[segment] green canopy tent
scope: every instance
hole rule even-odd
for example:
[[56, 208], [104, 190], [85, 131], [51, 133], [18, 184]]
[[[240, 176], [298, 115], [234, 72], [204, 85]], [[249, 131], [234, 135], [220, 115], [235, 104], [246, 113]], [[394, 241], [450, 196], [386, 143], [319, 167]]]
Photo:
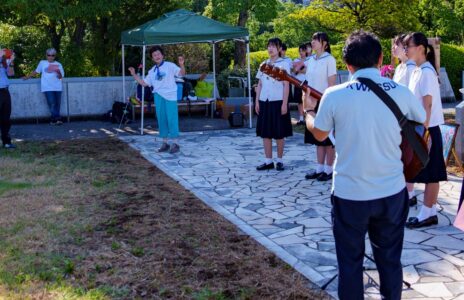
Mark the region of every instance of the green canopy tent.
[[[215, 44], [222, 41], [231, 39], [245, 42], [247, 47], [248, 83], [250, 119], [249, 121], [250, 129], [252, 126], [252, 112], [250, 64], [249, 49], [249, 34], [247, 29], [242, 27], [236, 27], [222, 23], [186, 10], [181, 9], [165, 14], [157, 19], [153, 20], [129, 30], [122, 32], [121, 37], [122, 51], [123, 85], [123, 93], [124, 99], [126, 99], [125, 82], [125, 56], [124, 54], [125, 46], [138, 46], [143, 48], [143, 73], [142, 77], [145, 78], [146, 46], [156, 45], [186, 43], [208, 43], [212, 44], [213, 54], [214, 98], [216, 98], [216, 85]], [[143, 134], [144, 113], [142, 108], [141, 127], [141, 134]], [[142, 107], [144, 104], [144, 89], [142, 89]]]

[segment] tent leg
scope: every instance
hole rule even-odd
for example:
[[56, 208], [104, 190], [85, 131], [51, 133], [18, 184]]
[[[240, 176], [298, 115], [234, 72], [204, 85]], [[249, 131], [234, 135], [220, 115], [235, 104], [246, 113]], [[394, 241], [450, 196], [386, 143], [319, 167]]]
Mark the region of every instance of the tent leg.
[[[213, 54], [212, 58], [213, 60], [212, 64], [213, 66], [213, 84], [214, 82], [213, 89], [213, 96], [215, 102], [217, 99], [216, 90], [217, 86], [216, 81], [216, 67], [215, 46], [215, 42], [212, 42]], [[215, 117], [214, 116], [213, 108], [213, 104], [211, 102], [211, 118]]]
[[[142, 85], [142, 95], [141, 114], [141, 135], [143, 135], [144, 125], [144, 107], [145, 93], [145, 89]], [[145, 69], [146, 51], [146, 47], [144, 44], [143, 48], [143, 52], [142, 56], [143, 62], [142, 61], [143, 67], [143, 71], [142, 77], [143, 81], [145, 78]]]
[[249, 40], [249, 36], [246, 37], [247, 57], [247, 80], [248, 90], [249, 110], [249, 126], [250, 130], [253, 126], [252, 125], [252, 120], [253, 118], [252, 113], [253, 109], [252, 107], [251, 88], [251, 80], [250, 61], [250, 51]]
[[125, 46], [123, 43], [122, 48], [122, 72], [123, 90], [123, 101], [125, 104], [126, 100], [126, 94], [125, 77]]

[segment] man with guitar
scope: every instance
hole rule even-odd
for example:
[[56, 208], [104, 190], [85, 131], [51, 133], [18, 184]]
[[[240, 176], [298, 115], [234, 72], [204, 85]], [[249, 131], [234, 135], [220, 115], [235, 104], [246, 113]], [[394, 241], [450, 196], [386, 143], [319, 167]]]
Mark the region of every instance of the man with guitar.
[[322, 97], [318, 113], [315, 118], [308, 114], [305, 125], [319, 141], [325, 140], [331, 130], [335, 130], [337, 142], [332, 191], [332, 209], [333, 226], [339, 270], [339, 299], [363, 299], [363, 262], [365, 250], [365, 236], [368, 232], [380, 279], [380, 291], [383, 299], [400, 299], [402, 288], [402, 267], [400, 261], [404, 235], [404, 228], [409, 209], [407, 192], [400, 147], [402, 139], [400, 125], [392, 110], [374, 92], [376, 84], [391, 97], [407, 119], [422, 123], [425, 121], [425, 111], [409, 90], [387, 78], [381, 77], [379, 69], [383, 58], [380, 42], [375, 35], [362, 31], [353, 33], [347, 40], [343, 50], [343, 58], [352, 76], [350, 81], [327, 89]]

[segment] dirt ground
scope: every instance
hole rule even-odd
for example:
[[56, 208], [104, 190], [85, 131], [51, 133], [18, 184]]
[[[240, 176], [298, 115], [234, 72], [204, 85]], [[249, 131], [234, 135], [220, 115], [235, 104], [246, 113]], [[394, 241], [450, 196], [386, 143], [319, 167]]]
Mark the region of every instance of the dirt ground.
[[327, 295], [316, 288], [298, 273], [252, 239], [238, 231], [236, 227], [205, 205], [192, 194], [145, 160], [136, 152], [118, 140], [108, 138], [50, 142], [33, 142], [21, 143], [16, 151], [0, 150], [0, 162], [2, 169], [0, 176], [0, 281], [0, 298], [11, 299], [329, 299]]

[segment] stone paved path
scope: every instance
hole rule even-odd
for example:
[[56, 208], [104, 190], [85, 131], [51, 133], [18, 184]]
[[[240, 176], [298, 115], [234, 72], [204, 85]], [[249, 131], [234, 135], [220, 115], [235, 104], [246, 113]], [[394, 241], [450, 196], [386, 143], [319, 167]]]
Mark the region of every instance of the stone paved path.
[[[314, 166], [315, 148], [303, 144], [303, 136], [298, 134], [287, 140], [285, 158], [286, 170], [282, 172], [272, 171], [256, 172], [255, 167], [263, 155], [261, 140], [255, 137], [254, 130], [235, 130], [183, 133], [181, 141], [181, 152], [177, 155], [155, 153], [160, 141], [152, 136], [121, 136], [120, 138], [141, 152], [143, 156], [195, 194], [210, 206], [304, 275], [315, 284], [322, 286], [337, 274], [337, 264], [331, 227], [329, 190], [331, 184], [304, 180], [304, 173]], [[428, 229], [416, 230], [406, 230], [404, 248], [402, 260], [405, 278], [413, 287], [404, 289], [402, 298], [453, 299], [464, 300], [464, 233], [451, 226], [457, 208], [461, 179], [454, 176], [449, 176], [450, 181], [442, 184], [439, 199], [440, 206], [439, 225]], [[365, 276], [367, 298], [378, 298], [378, 276], [376, 270], [367, 270]], [[332, 295], [336, 295], [337, 282], [335, 279], [326, 290]], [[373, 263], [366, 260], [365, 265], [368, 269], [375, 269]], [[369, 242], [365, 240], [367, 252], [371, 253]], [[415, 188], [422, 194], [423, 186], [419, 185]], [[411, 209], [410, 216], [417, 215], [417, 210]]]

